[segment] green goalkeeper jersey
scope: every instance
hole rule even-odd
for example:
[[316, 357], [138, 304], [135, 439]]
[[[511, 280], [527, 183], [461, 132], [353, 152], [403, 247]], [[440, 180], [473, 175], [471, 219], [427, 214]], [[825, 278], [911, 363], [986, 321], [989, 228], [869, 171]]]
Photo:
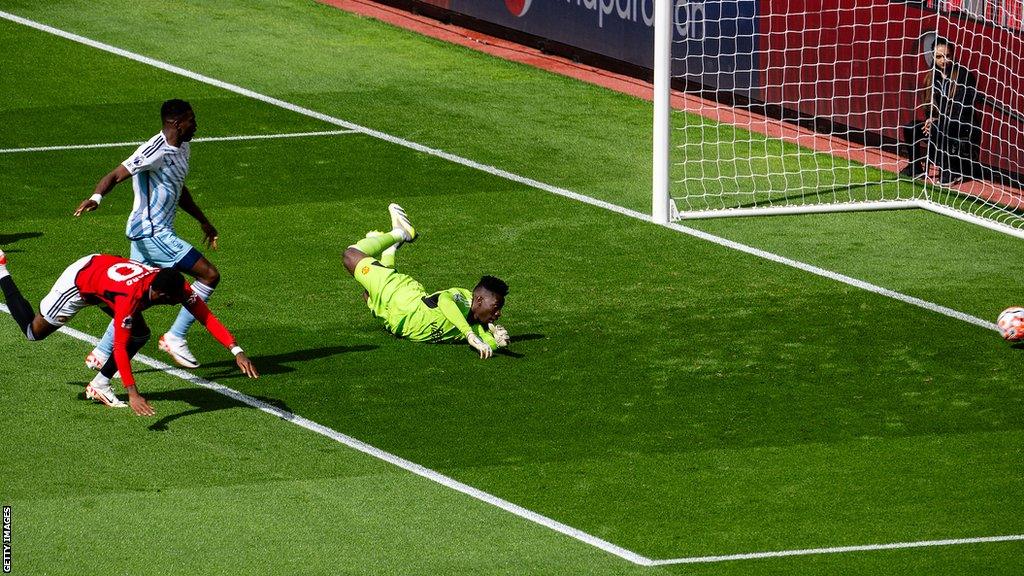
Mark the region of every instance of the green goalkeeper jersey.
[[464, 340], [466, 333], [472, 330], [494, 349], [498, 349], [493, 337], [485, 327], [479, 324], [470, 325], [467, 320], [471, 310], [472, 292], [462, 288], [450, 288], [420, 298], [417, 304], [399, 318], [395, 318], [395, 323], [387, 322], [393, 333], [411, 340], [421, 342], [438, 342]]
[[374, 315], [384, 321], [389, 331], [398, 336], [419, 342], [434, 342], [455, 341], [465, 339], [466, 334], [473, 331], [493, 349], [497, 350], [497, 343], [486, 327], [479, 324], [470, 325], [467, 319], [471, 311], [472, 291], [461, 288], [451, 288], [428, 295], [421, 284], [409, 276], [382, 265], [368, 256], [360, 261], [353, 273], [355, 278], [367, 291], [367, 305]]

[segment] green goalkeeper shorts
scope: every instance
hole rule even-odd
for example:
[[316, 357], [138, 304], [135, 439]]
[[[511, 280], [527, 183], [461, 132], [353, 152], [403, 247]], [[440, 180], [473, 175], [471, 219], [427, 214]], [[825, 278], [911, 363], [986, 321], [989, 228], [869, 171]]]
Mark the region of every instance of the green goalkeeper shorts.
[[390, 330], [394, 333], [402, 324], [407, 315], [412, 312], [426, 294], [424, 287], [411, 277], [384, 266], [371, 257], [367, 257], [359, 261], [354, 271], [354, 277], [368, 293], [367, 306], [375, 316], [384, 320]]

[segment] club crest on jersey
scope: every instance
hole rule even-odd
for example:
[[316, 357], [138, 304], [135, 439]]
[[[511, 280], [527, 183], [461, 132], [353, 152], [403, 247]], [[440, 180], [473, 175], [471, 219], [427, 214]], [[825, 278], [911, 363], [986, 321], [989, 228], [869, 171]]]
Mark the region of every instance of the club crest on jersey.
[[125, 329], [129, 329], [129, 331], [132, 327], [132, 319], [129, 315], [122, 320], [121, 327]]
[[137, 156], [133, 159], [132, 163], [133, 165], [138, 166], [143, 162], [143, 157], [141, 156]]

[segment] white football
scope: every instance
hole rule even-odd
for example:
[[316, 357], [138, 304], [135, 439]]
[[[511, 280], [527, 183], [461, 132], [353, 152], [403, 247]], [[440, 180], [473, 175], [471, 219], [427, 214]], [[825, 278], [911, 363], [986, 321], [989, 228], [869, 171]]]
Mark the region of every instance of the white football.
[[1002, 334], [1004, 339], [1008, 341], [1015, 342], [1024, 339], [1024, 307], [1010, 307], [1000, 313], [996, 323]]

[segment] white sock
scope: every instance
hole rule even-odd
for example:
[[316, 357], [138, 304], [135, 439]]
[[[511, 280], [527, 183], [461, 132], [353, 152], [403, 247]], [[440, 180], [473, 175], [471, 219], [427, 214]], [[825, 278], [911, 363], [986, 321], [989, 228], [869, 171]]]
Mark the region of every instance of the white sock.
[[199, 281], [195, 281], [191, 286], [194, 293], [196, 294], [205, 302], [209, 300], [214, 290], [214, 288], [207, 285]]
[[0, 265], [0, 279], [4, 278], [10, 275], [10, 274], [5, 265]]
[[105, 376], [101, 374], [96, 374], [91, 381], [91, 385], [98, 387], [104, 388], [109, 387], [110, 383], [110, 379]]
[[397, 243], [408, 241], [407, 233], [400, 227], [396, 227], [389, 233]]

